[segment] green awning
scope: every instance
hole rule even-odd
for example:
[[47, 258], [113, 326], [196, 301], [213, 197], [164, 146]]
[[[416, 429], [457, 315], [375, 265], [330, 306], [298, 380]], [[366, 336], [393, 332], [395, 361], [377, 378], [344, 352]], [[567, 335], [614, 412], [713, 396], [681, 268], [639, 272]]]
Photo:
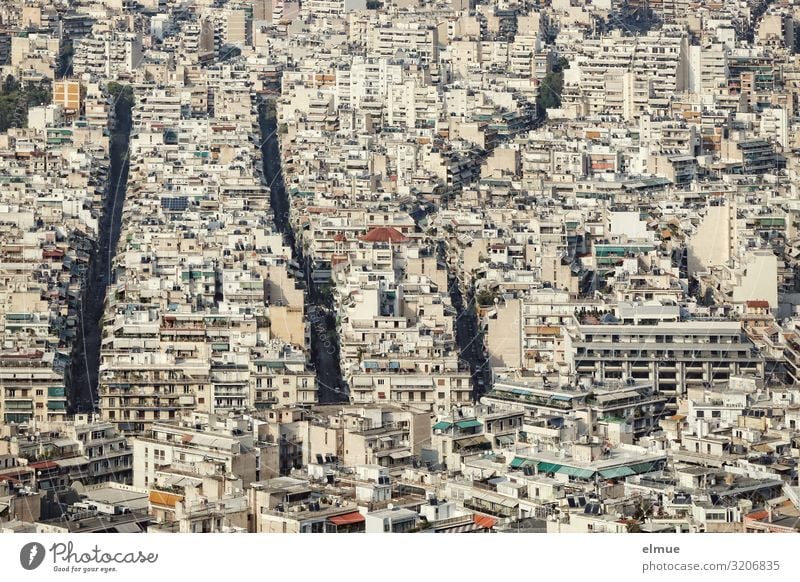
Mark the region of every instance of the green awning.
[[639, 474], [652, 472], [658, 470], [658, 461], [653, 461], [649, 462], [640, 463], [629, 466], [629, 467], [635, 474]]
[[545, 462], [539, 462], [538, 467], [538, 473], [555, 473], [564, 467], [558, 464]]
[[591, 479], [595, 475], [596, 471], [587, 469], [581, 469], [573, 467], [566, 466], [562, 466], [557, 472], [561, 474], [566, 474], [572, 477], [583, 479]]
[[605, 469], [600, 470], [599, 472], [602, 477], [608, 479], [621, 478], [636, 474], [633, 470], [625, 466], [617, 467]]
[[519, 469], [534, 465], [536, 463], [532, 460], [521, 457], [515, 457], [512, 461], [510, 465], [511, 469]]
[[445, 430], [449, 429], [452, 425], [453, 424], [448, 422], [442, 421], [436, 423], [433, 427], [434, 430]]
[[460, 421], [456, 423], [456, 426], [461, 429], [464, 429], [481, 427], [483, 425], [479, 421], [475, 420], [468, 420], [464, 421]]
[[573, 398], [570, 396], [557, 394], [553, 394], [550, 398], [553, 400], [560, 401], [570, 402]]

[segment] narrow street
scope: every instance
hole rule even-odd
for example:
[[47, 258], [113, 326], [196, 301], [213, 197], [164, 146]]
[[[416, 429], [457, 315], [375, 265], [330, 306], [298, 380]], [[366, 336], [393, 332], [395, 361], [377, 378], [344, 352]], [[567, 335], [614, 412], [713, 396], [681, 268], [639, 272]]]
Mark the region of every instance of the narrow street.
[[[306, 317], [311, 326], [311, 360], [316, 372], [319, 388], [318, 397], [320, 403], [328, 403], [347, 402], [349, 398], [340, 368], [338, 340], [335, 329], [335, 318], [331, 293], [322, 293], [307, 276]], [[262, 104], [259, 110], [259, 120], [262, 138], [262, 160], [265, 178], [270, 188], [271, 205], [277, 230], [283, 234], [285, 242], [293, 248], [295, 259], [303, 272], [310, 273], [310, 266], [298, 245], [289, 218], [289, 201], [280, 167], [280, 155], [277, 134], [276, 118], [267, 104]]]
[[80, 303], [76, 340], [73, 345], [71, 367], [66, 376], [68, 401], [70, 413], [96, 411], [99, 394], [97, 394], [103, 312], [106, 289], [111, 275], [111, 267], [121, 229], [121, 221], [126, 192], [128, 169], [128, 150], [131, 126], [131, 100], [119, 99], [116, 103], [117, 126], [112, 133], [110, 143], [110, 170], [102, 212], [99, 223], [99, 237], [88, 272]]
[[[468, 364], [472, 375], [473, 393], [473, 398], [477, 401], [490, 385], [491, 375], [487, 360], [483, 353], [483, 337], [478, 335], [479, 331], [478, 321], [472, 296], [464, 297], [457, 279], [453, 274], [449, 272], [449, 292], [452, 303], [457, 312], [456, 319], [456, 339], [459, 350], [459, 359]], [[440, 259], [446, 263], [444, 243], [440, 242], [437, 249]]]

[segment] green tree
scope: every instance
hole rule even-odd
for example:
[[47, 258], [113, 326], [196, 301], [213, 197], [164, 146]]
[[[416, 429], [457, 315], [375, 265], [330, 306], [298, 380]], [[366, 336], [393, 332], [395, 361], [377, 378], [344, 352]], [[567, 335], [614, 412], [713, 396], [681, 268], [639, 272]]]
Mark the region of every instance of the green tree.
[[19, 89], [19, 84], [15, 78], [15, 77], [9, 74], [5, 79], [3, 83], [2, 88], [3, 93], [13, 93]]
[[107, 89], [113, 100], [117, 108], [132, 105], [133, 97], [133, 93], [132, 88], [128, 85], [124, 85], [113, 81], [108, 83]]
[[50, 103], [52, 99], [51, 89], [48, 80], [40, 83], [29, 83], [23, 88], [14, 77], [9, 75], [4, 80], [0, 94], [0, 133], [11, 127], [24, 127], [27, 122], [27, 110], [31, 107]]
[[477, 293], [476, 298], [478, 305], [483, 306], [489, 306], [493, 305], [496, 297], [496, 293], [488, 289], [484, 289]]
[[540, 118], [544, 117], [548, 109], [560, 108], [561, 104], [561, 96], [563, 89], [564, 70], [569, 68], [569, 61], [565, 58], [561, 57], [550, 72], [546, 75], [539, 87], [539, 93], [537, 97], [537, 107]]

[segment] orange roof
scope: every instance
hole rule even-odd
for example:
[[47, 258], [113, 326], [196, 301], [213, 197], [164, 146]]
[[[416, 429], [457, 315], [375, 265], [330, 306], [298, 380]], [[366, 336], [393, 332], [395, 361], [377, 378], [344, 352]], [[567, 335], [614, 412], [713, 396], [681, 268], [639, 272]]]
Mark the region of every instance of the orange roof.
[[486, 529], [490, 529], [494, 527], [498, 520], [495, 518], [485, 515], [475, 514], [473, 517], [474, 523]]
[[365, 521], [365, 517], [357, 511], [352, 512], [341, 515], [329, 518], [329, 521], [333, 524], [338, 526], [359, 523]]
[[769, 516], [769, 512], [765, 510], [759, 510], [746, 515], [747, 519], [757, 520], [761, 520], [766, 518]]
[[561, 332], [561, 327], [557, 326], [548, 326], [545, 325], [541, 326], [534, 326], [534, 333], [537, 333], [541, 335], [559, 335]]
[[154, 490], [149, 492], [149, 501], [151, 505], [160, 505], [164, 506], [175, 507], [177, 503], [183, 500], [183, 496]]
[[404, 236], [401, 232], [394, 228], [390, 227], [375, 227], [359, 239], [366, 242], [389, 242], [393, 244], [407, 242], [408, 238]]

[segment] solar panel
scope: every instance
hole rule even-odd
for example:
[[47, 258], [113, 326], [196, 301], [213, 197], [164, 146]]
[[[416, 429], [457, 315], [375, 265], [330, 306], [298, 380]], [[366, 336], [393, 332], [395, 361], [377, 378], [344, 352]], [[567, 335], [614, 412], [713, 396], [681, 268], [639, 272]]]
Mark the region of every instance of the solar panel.
[[186, 210], [188, 206], [188, 198], [184, 196], [182, 197], [165, 197], [161, 199], [161, 204], [162, 208], [168, 211], [178, 212], [182, 212]]
[[574, 508], [578, 507], [577, 506], [576, 500], [572, 496], [568, 496], [567, 499], [569, 507]]

